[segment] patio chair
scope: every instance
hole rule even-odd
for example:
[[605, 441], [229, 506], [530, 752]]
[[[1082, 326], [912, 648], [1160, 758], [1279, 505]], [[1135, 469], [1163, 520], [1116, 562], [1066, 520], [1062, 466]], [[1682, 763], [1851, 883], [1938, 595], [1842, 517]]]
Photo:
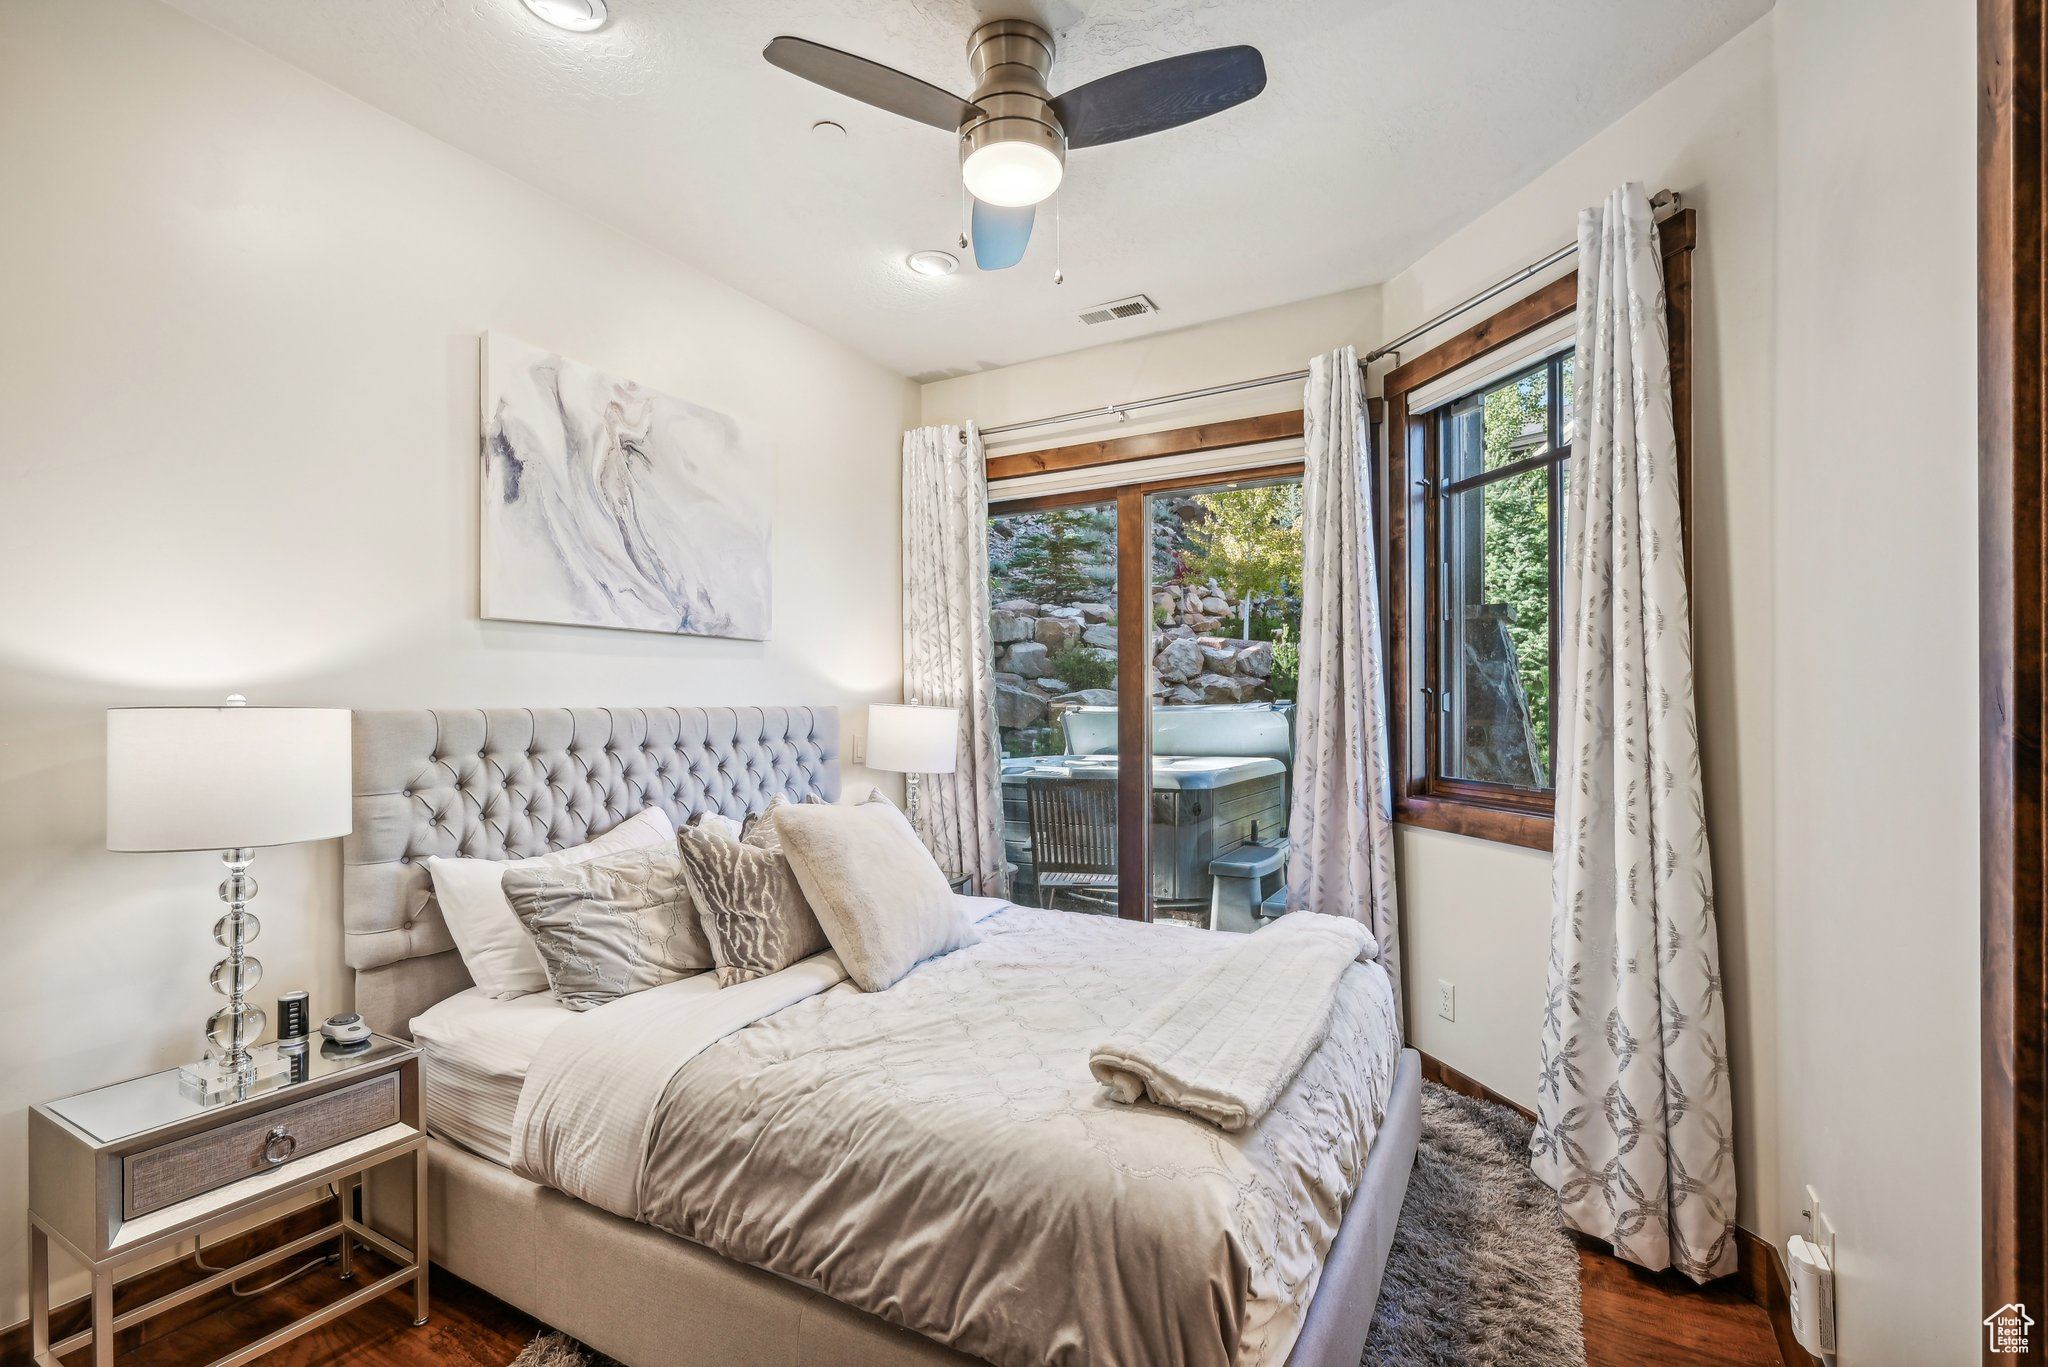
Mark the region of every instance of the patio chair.
[[1114, 778], [1081, 778], [1045, 774], [1027, 779], [1028, 821], [1040, 906], [1055, 909], [1062, 894], [1089, 910], [1113, 913], [1117, 903], [1118, 879], [1117, 784]]

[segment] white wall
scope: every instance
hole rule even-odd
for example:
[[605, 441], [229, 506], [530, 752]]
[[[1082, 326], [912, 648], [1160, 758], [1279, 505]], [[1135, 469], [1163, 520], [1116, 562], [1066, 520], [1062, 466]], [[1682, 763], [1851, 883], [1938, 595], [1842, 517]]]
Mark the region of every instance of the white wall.
[[[25, 1105], [193, 1056], [206, 1012], [218, 865], [208, 856], [115, 855], [103, 851], [103, 708], [116, 703], [211, 701], [236, 688], [258, 701], [354, 706], [818, 702], [850, 705], [896, 696], [900, 674], [897, 449], [916, 412], [914, 387], [785, 317], [278, 62], [145, 0], [8, 0], [0, 15], [0, 584], [0, 1112], [0, 1324], [26, 1314], [23, 1221]], [[775, 642], [762, 644], [480, 622], [476, 616], [478, 335], [492, 327], [769, 426], [776, 444]], [[343, 1006], [337, 842], [261, 853], [262, 998], [304, 986], [321, 1014]]]
[[[1386, 336], [1397, 336], [1572, 237], [1577, 213], [1626, 179], [1677, 191], [1700, 218], [1694, 257], [1694, 611], [1699, 706], [1735, 1093], [1740, 1221], [1751, 1230], [1775, 1229], [1776, 1154], [1775, 963], [1771, 926], [1773, 617], [1771, 376], [1775, 165], [1772, 21], [1765, 17], [1383, 286]], [[1410, 1021], [1417, 1046], [1533, 1107], [1549, 927], [1549, 855], [1414, 830], [1401, 843], [1409, 936]], [[1444, 1023], [1432, 1011], [1438, 979], [1457, 983], [1458, 1020]]]
[[[1381, 287], [1357, 290], [1175, 332], [925, 385], [924, 420], [1000, 423], [1302, 368], [1311, 354], [1350, 342], [1363, 354], [1572, 238], [1577, 211], [1626, 178], [1680, 190], [1701, 213], [1700, 245], [1695, 254], [1697, 620], [1702, 722], [1711, 791], [1738, 1093], [1738, 1143], [1745, 1224], [1759, 1221], [1758, 1194], [1773, 1191], [1772, 943], [1768, 930], [1770, 622], [1770, 363], [1773, 161], [1771, 34], [1768, 19], [1746, 30], [1608, 129]], [[1417, 1046], [1512, 1097], [1533, 1105], [1549, 924], [1548, 855], [1427, 830], [1401, 828], [1398, 841], [1411, 1033]], [[1185, 408], [1154, 410], [1131, 431], [1298, 405], [1298, 392], [1269, 388]], [[1104, 434], [1107, 426], [1087, 424], [1026, 435], [1034, 446]], [[1456, 1022], [1433, 1014], [1439, 978], [1456, 984]], [[1736, 639], [1738, 601], [1745, 629]]]
[[[1125, 344], [926, 385], [925, 419], [991, 424], [1294, 368], [1316, 350], [1392, 337], [1570, 237], [1574, 214], [1624, 178], [1679, 190], [1701, 215], [1695, 274], [1695, 609], [1699, 688], [1733, 1057], [1742, 1224], [1777, 1242], [1797, 1229], [1808, 1183], [1839, 1232], [1839, 1361], [1850, 1367], [1905, 1367], [1970, 1360], [1977, 1351], [1978, 1190], [1974, 414], [1973, 9], [1947, 0], [1779, 0], [1777, 10], [1384, 285]], [[1421, 1047], [1513, 1097], [1532, 1099], [1548, 918], [1547, 856], [1431, 832], [1404, 829], [1399, 846], [1413, 1037]], [[1271, 390], [1204, 406], [1200, 418], [1278, 409], [1292, 396]], [[1456, 1023], [1431, 1014], [1438, 977], [1458, 984]], [[1189, 413], [1155, 410], [1144, 427], [1181, 426]]]
[[1776, 32], [1780, 122], [1774, 505], [1776, 859], [1781, 1227], [1795, 1221], [1801, 1184], [1812, 1182], [1839, 1232], [1840, 1361], [1848, 1366], [1974, 1362], [1982, 1350], [1979, 1301], [1977, 722], [1975, 439], [1974, 6], [1949, 0], [1779, 0]]

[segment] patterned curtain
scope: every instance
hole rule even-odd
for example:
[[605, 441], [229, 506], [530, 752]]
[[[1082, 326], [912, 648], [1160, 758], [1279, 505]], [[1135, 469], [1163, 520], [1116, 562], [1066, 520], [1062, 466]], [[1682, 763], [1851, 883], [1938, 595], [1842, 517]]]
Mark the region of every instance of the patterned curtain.
[[983, 443], [972, 423], [967, 427], [927, 427], [906, 432], [903, 449], [903, 539], [904, 701], [959, 708], [958, 766], [954, 774], [920, 776], [918, 833], [948, 872], [973, 874], [975, 889], [983, 895], [1005, 896], [1005, 863], [1001, 828], [1000, 759], [995, 718], [988, 593], [987, 504]]
[[1577, 1228], [1609, 1242], [1619, 1256], [1652, 1269], [1673, 1266], [1701, 1282], [1736, 1270], [1730, 1086], [1699, 749], [1661, 258], [1651, 207], [1641, 185], [1628, 184], [1579, 218], [1575, 423], [1562, 595], [1552, 927], [1533, 1162]]
[[1297, 699], [1296, 754], [1289, 824], [1288, 906], [1354, 917], [1372, 931], [1396, 992], [1396, 1018], [1400, 1020], [1398, 923], [1379, 594], [1367, 463], [1368, 429], [1360, 369], [1352, 347], [1312, 359], [1304, 399], [1305, 442], [1303, 603]]

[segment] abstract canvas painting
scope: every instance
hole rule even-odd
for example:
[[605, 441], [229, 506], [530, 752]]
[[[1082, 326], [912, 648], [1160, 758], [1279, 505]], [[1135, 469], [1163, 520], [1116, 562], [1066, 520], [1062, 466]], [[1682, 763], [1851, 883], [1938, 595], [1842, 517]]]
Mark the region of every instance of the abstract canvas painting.
[[764, 434], [752, 425], [494, 332], [483, 340], [481, 610], [485, 618], [766, 640], [771, 619], [771, 455]]

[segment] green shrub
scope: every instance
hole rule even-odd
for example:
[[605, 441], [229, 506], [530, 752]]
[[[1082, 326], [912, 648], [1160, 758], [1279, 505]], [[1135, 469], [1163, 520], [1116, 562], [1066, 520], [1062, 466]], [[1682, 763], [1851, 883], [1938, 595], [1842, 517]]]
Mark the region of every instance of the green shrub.
[[1275, 643], [1273, 650], [1273, 661], [1268, 684], [1275, 699], [1279, 701], [1294, 701], [1298, 688], [1300, 647], [1297, 642], [1284, 639]]
[[1090, 648], [1078, 645], [1070, 645], [1051, 655], [1049, 662], [1051, 676], [1063, 681], [1073, 690], [1114, 687], [1117, 675], [1115, 661]]

